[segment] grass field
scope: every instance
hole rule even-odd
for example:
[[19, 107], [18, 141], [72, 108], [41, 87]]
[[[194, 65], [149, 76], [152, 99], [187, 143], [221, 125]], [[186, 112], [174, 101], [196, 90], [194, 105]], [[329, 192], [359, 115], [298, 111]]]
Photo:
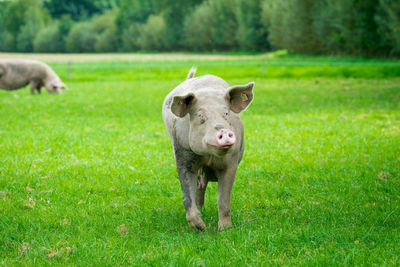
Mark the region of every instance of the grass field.
[[[400, 266], [400, 62], [373, 59], [291, 56], [266, 58], [262, 56], [251, 58], [194, 58], [125, 60], [88, 60], [84, 62], [72, 62], [71, 81], [67, 79], [67, 55], [64, 60], [47, 61], [71, 88], [63, 95], [43, 94], [31, 96], [28, 89], [10, 92], [0, 90], [0, 265], [7, 265], [162, 265], [183, 266], [356, 265]], [[210, 73], [220, 76], [233, 85], [255, 81], [254, 102], [242, 115], [245, 126], [246, 151], [237, 175], [232, 194], [232, 228], [218, 233], [217, 184], [209, 185], [203, 217], [208, 229], [196, 234], [187, 224], [170, 142], [161, 118], [161, 105], [166, 94], [182, 81], [192, 65], [198, 65], [198, 75]]]

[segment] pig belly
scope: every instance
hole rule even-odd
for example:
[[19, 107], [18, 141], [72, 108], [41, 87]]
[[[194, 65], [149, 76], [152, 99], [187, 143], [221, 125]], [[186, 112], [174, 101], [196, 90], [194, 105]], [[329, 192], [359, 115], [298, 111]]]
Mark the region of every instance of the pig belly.
[[0, 87], [1, 89], [10, 90], [16, 90], [21, 88], [24, 87], [29, 84], [29, 81], [20, 79], [16, 80], [18, 81], [11, 82], [7, 82], [7, 77], [2, 77], [4, 78], [0, 79]]

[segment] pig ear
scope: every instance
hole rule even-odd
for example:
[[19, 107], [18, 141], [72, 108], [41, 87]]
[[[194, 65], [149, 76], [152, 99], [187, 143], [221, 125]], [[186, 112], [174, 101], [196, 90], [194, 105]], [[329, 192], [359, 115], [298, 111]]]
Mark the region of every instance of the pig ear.
[[235, 112], [238, 113], [246, 109], [251, 102], [253, 98], [253, 94], [252, 90], [255, 82], [251, 82], [246, 85], [233, 86], [228, 89], [228, 92], [226, 96], [230, 102], [230, 109]]
[[172, 113], [179, 117], [183, 117], [189, 112], [190, 106], [193, 102], [195, 98], [195, 95], [192, 93], [190, 93], [184, 96], [176, 96], [174, 97], [172, 102], [171, 109]]

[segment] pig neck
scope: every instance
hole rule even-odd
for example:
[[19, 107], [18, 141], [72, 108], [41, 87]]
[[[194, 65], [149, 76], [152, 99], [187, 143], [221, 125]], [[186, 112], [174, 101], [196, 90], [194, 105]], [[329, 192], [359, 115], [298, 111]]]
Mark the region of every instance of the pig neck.
[[52, 82], [56, 82], [60, 81], [59, 77], [57, 75], [50, 67], [46, 66], [45, 67], [44, 65], [46, 74], [44, 78], [45, 83]]
[[228, 154], [222, 157], [217, 157], [213, 155], [209, 155], [203, 156], [201, 163], [201, 165], [205, 166], [204, 165], [216, 170], [219, 170], [226, 169], [229, 164], [230, 160], [229, 161], [230, 155]]

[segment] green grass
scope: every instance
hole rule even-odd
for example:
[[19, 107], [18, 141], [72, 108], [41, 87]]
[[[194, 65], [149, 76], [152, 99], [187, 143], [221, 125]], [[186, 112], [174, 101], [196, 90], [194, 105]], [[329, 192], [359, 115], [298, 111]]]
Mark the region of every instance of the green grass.
[[[212, 266], [315, 265], [365, 265], [400, 266], [400, 65], [398, 61], [336, 58], [286, 57], [267, 60], [264, 76], [262, 60], [199, 61], [107, 62], [73, 63], [71, 82], [66, 81], [71, 90], [62, 95], [51, 95], [45, 92], [40, 96], [31, 96], [27, 89], [12, 92], [0, 91], [0, 264], [5, 265], [196, 265]], [[206, 195], [206, 204], [202, 213], [208, 229], [202, 233], [193, 232], [186, 223], [181, 191], [174, 163], [171, 145], [161, 118], [161, 106], [165, 95], [184, 79], [192, 63], [199, 67], [198, 74], [214, 73], [233, 85], [255, 81], [255, 100], [242, 116], [245, 126], [246, 151], [238, 172], [232, 194], [232, 229], [218, 233], [217, 184], [211, 184]], [[67, 63], [51, 63], [63, 79], [67, 81]]]

